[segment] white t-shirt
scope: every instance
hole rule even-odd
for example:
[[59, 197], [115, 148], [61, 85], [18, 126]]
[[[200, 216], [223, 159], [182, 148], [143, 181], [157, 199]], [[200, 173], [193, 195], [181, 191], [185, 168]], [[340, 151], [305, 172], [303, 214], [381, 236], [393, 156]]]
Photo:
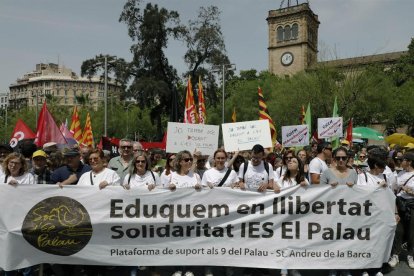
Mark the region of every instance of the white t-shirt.
[[[299, 184], [300, 184], [299, 182], [298, 184], [295, 178], [290, 178], [290, 182], [289, 180], [284, 180], [284, 175], [277, 180], [277, 185], [278, 183], [279, 187], [284, 188], [295, 186]], [[307, 179], [305, 177], [304, 180], [305, 181], [308, 186], [309, 184], [309, 183]]]
[[320, 175], [326, 170], [328, 169], [328, 167], [325, 161], [317, 157], [316, 157], [312, 159], [309, 165], [309, 178], [311, 181], [311, 173], [317, 174]]
[[[94, 185], [99, 186], [100, 182], [107, 181], [109, 185], [120, 185], [120, 178], [118, 174], [114, 171], [110, 169], [106, 168], [103, 169], [105, 170], [103, 170], [97, 174], [91, 171], [84, 173], [80, 178], [77, 184], [78, 185]], [[94, 183], [91, 183], [91, 173], [92, 175], [92, 182]]]
[[273, 181], [277, 181], [285, 175], [287, 168], [284, 164], [283, 166], [282, 166], [278, 168], [274, 171], [275, 180]]
[[[384, 174], [374, 175], [369, 172], [364, 173], [366, 174], [362, 173], [358, 174], [357, 186], [358, 185], [363, 185], [367, 186], [378, 187], [381, 182], [385, 181]], [[388, 180], [388, 176], [387, 179]], [[388, 185], [388, 181], [387, 182]]]
[[[33, 175], [30, 173], [26, 173], [24, 174], [16, 177], [10, 176], [7, 177], [7, 184], [10, 183], [11, 180], [16, 180], [20, 186], [21, 183], [22, 184], [35, 184], [35, 180]], [[5, 184], [6, 175], [4, 174], [0, 176], [0, 183]]]
[[[403, 186], [411, 189], [414, 190], [414, 177], [413, 177], [409, 180], [408, 180], [410, 177], [414, 175], [414, 172], [403, 172], [405, 173], [400, 173], [398, 179], [398, 188], [402, 188]], [[400, 196], [405, 199], [413, 199], [414, 197], [413, 195], [409, 194], [408, 195], [405, 191], [401, 190], [398, 194], [397, 196]], [[405, 185], [403, 184], [406, 183]]]
[[170, 169], [170, 172], [167, 176], [166, 174], [166, 170], [164, 170], [161, 175], [160, 179], [161, 183], [161, 186], [164, 187], [164, 188], [169, 186], [171, 179], [172, 172]]
[[[212, 183], [214, 186], [218, 186], [218, 185], [222, 180], [227, 172], [228, 168], [224, 167], [221, 171], [213, 167], [206, 171], [203, 175], [203, 177], [201, 182], [203, 186], [208, 186], [208, 183]], [[230, 169], [231, 171], [228, 177], [222, 186], [224, 187], [228, 187], [235, 183], [239, 181], [237, 174], [235, 171]]]
[[180, 175], [176, 172], [172, 172], [171, 175], [171, 184], [175, 184], [176, 188], [188, 188], [195, 187], [197, 183], [198, 184], [201, 184], [201, 180], [199, 175], [198, 174], [191, 171], [189, 171], [187, 175], [182, 176]]
[[[246, 189], [253, 190], [257, 190], [261, 184], [266, 183], [267, 183], [271, 180], [274, 180], [274, 173], [273, 168], [271, 164], [267, 164], [269, 165], [269, 176], [265, 169], [263, 160], [258, 166], [253, 166], [251, 162], [252, 161], [249, 161], [247, 170], [244, 176], [244, 182], [246, 185]], [[245, 163], [241, 163], [238, 174], [239, 179], [243, 180], [244, 167]]]
[[[145, 174], [141, 176], [137, 174], [133, 174], [130, 179], [130, 183], [129, 184], [131, 188], [134, 187], [143, 187], [147, 188], [147, 186], [153, 184], [157, 186], [158, 186], [162, 183], [161, 182], [160, 178], [156, 172], [151, 173], [151, 172], [147, 170]], [[128, 180], [131, 174], [127, 174], [124, 179], [123, 184], [124, 186], [128, 184]]]

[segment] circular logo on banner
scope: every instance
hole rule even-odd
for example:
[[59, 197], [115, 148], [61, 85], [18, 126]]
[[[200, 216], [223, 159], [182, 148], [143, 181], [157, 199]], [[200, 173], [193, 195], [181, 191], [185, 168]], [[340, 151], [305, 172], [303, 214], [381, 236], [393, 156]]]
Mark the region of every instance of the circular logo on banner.
[[61, 256], [70, 256], [82, 250], [88, 243], [91, 238], [93, 231], [90, 218], [88, 213], [84, 206], [77, 201], [68, 197], [58, 196], [45, 199], [38, 203], [29, 211], [24, 220], [22, 228], [23, 237], [34, 247], [44, 252]]

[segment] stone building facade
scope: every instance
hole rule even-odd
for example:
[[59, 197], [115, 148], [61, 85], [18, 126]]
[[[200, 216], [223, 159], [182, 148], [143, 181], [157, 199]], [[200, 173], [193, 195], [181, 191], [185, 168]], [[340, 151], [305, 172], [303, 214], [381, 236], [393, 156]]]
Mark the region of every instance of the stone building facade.
[[[19, 109], [25, 107], [34, 107], [42, 105], [48, 95], [53, 98], [58, 105], [65, 106], [73, 106], [77, 104], [79, 97], [87, 98], [88, 104], [96, 110], [100, 102], [104, 100], [104, 81], [96, 77], [90, 79], [79, 77], [70, 69], [53, 63], [46, 64], [42, 63], [36, 65], [36, 69], [20, 78], [14, 83], [9, 86], [10, 91], [9, 98], [10, 107], [13, 109]], [[107, 91], [112, 97], [119, 98], [122, 90], [121, 86], [112, 82], [108, 82]]]

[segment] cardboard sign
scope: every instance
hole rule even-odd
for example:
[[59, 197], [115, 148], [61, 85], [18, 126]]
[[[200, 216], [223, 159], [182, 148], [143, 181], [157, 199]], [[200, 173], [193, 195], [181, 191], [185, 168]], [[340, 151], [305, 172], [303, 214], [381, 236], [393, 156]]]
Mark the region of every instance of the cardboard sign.
[[232, 123], [222, 124], [223, 137], [225, 149], [227, 151], [250, 150], [254, 145], [259, 144], [266, 148], [272, 147], [272, 143], [269, 124], [269, 120], [258, 120], [256, 121], [251, 121]]
[[213, 154], [215, 150], [217, 150], [218, 146], [219, 126], [212, 125], [198, 124], [190, 124], [182, 123], [168, 122], [167, 141], [166, 152], [176, 153], [183, 150], [187, 150], [193, 153], [195, 149], [200, 152], [204, 155], [209, 155]]
[[306, 125], [295, 125], [293, 126], [283, 126], [282, 129], [282, 143], [284, 147], [299, 146], [304, 146], [309, 145], [309, 135], [308, 126]]
[[343, 137], [343, 122], [342, 117], [333, 117], [329, 118], [318, 118], [318, 137], [321, 138], [339, 137]]

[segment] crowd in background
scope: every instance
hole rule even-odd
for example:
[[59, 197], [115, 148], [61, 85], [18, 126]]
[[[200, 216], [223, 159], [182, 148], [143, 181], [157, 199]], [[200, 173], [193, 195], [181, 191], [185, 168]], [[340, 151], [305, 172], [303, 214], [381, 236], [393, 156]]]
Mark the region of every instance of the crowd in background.
[[[250, 151], [227, 152], [223, 149], [217, 149], [212, 156], [205, 156], [198, 152], [183, 151], [176, 153], [167, 153], [160, 149], [144, 151], [140, 143], [123, 138], [119, 144], [119, 156], [111, 157], [109, 151], [85, 147], [78, 147], [59, 149], [56, 143], [47, 143], [41, 148], [37, 148], [32, 141], [23, 141], [16, 150], [5, 144], [0, 145], [0, 180], [2, 184], [16, 185], [35, 184], [52, 184], [64, 189], [64, 185], [97, 185], [101, 190], [110, 185], [121, 186], [125, 189], [145, 189], [151, 191], [155, 189], [168, 189], [172, 191], [183, 188], [204, 189], [224, 187], [261, 192], [269, 190], [278, 193], [284, 188], [296, 185], [306, 186], [313, 185], [346, 185], [350, 187], [354, 185], [365, 185], [393, 190], [397, 198], [395, 210], [397, 228], [391, 256], [387, 265], [394, 267], [398, 265], [402, 248], [408, 251], [407, 264], [414, 270], [414, 148], [404, 148], [393, 145], [389, 147], [363, 144], [352, 144], [345, 140], [334, 150], [329, 142], [314, 142], [309, 146], [298, 148], [284, 148], [279, 144], [271, 151], [265, 149], [260, 145], [255, 145]], [[142, 275], [199, 275], [301, 275], [301, 271], [284, 269], [280, 270], [213, 267], [126, 267], [121, 268], [89, 266], [45, 265], [45, 275]], [[382, 268], [370, 268], [362, 271], [326, 271], [326, 275], [382, 275]], [[39, 267], [30, 267], [17, 272], [23, 275], [33, 275]], [[6, 276], [15, 275], [17, 271], [3, 272]]]

